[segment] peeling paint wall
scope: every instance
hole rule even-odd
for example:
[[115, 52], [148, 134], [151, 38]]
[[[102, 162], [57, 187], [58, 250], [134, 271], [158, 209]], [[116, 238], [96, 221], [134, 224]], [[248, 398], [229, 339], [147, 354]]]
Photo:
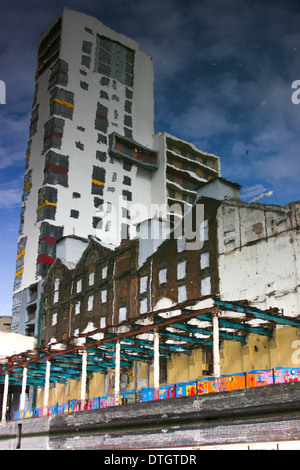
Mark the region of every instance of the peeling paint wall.
[[277, 307], [284, 310], [288, 316], [299, 315], [300, 259], [300, 233], [298, 229], [299, 211], [299, 204], [297, 203], [287, 208], [282, 208], [274, 206], [250, 205], [230, 202], [222, 204], [217, 215], [218, 229], [220, 296], [228, 300], [242, 300], [246, 299], [259, 308]]

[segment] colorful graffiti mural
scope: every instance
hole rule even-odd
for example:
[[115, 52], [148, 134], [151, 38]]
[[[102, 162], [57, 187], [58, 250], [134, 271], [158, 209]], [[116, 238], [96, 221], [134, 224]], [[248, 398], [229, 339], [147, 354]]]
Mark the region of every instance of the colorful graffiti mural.
[[284, 368], [280, 367], [281, 368], [275, 368], [274, 371], [275, 379], [275, 383], [282, 383], [295, 382], [300, 381], [300, 370], [299, 368], [285, 367]]
[[[282, 367], [277, 367], [273, 369], [255, 370], [249, 372], [225, 375], [218, 378], [212, 377], [205, 377], [200, 379], [187, 382], [181, 382], [174, 384], [166, 384], [160, 385], [159, 392], [159, 399], [161, 400], [213, 393], [222, 392], [230, 392], [236, 390], [248, 388], [265, 386], [280, 383], [296, 382], [300, 381], [300, 368]], [[92, 410], [114, 406], [143, 402], [147, 402], [155, 400], [154, 388], [145, 388], [135, 391], [121, 392], [117, 402], [114, 393], [103, 397], [96, 397], [85, 400], [84, 410]], [[47, 407], [47, 415], [63, 414], [70, 413], [82, 410], [82, 405], [80, 400], [73, 400]], [[24, 418], [31, 418], [44, 416], [44, 408], [36, 408], [25, 411]], [[14, 416], [15, 420], [21, 419], [20, 412], [16, 412]]]

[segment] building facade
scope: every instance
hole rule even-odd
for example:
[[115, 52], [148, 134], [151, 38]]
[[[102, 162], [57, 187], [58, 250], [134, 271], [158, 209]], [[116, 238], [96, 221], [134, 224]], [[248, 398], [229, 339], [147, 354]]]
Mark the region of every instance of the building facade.
[[65, 8], [49, 26], [42, 36], [39, 44], [34, 96], [27, 148], [14, 289], [12, 324], [12, 331], [37, 336], [41, 288], [41, 281], [56, 258], [56, 240], [64, 236], [74, 235], [85, 238], [90, 235], [115, 246], [135, 236], [135, 224], [154, 215], [157, 210], [164, 218], [168, 212], [167, 204], [177, 202], [190, 207], [195, 200], [197, 187], [220, 173], [219, 158], [201, 151], [191, 144], [182, 141], [165, 133], [154, 133], [153, 124], [154, 109], [153, 92], [153, 58], [140, 50], [137, 42], [108, 28], [95, 18]]
[[[94, 237], [82, 244], [82, 255], [75, 265], [64, 258], [60, 258], [61, 244], [72, 245], [78, 241], [76, 237], [65, 237], [57, 242], [57, 259], [49, 270], [44, 282], [44, 295], [41, 338], [43, 344], [60, 341], [94, 329], [117, 326], [129, 320], [141, 318], [144, 314], [159, 308], [169, 307], [185, 301], [218, 294], [219, 290], [218, 269], [216, 211], [220, 202], [213, 199], [205, 201], [200, 246], [197, 250], [188, 250], [186, 237], [176, 237], [174, 232], [165, 233], [165, 239], [161, 238], [155, 247], [152, 238], [136, 238], [116, 247], [110, 247]], [[145, 251], [149, 256], [141, 256]], [[145, 250], [144, 245], [150, 248]]]
[[[283, 314], [295, 318], [299, 316], [299, 280], [300, 264], [299, 227], [299, 202], [284, 207], [260, 204], [246, 204], [238, 198], [239, 185], [217, 177], [198, 190], [197, 203], [192, 207], [195, 214], [197, 205], [203, 206], [203, 218], [199, 224], [201, 244], [195, 249], [188, 249], [187, 237], [174, 237], [174, 229], [154, 246], [152, 239], [139, 237], [114, 249], [93, 238], [82, 245], [82, 255], [77, 263], [68, 263], [65, 258], [56, 260], [45, 278], [41, 336], [43, 345], [79, 336], [83, 333], [97, 331], [97, 335], [128, 331], [133, 320], [143, 324], [143, 316], [152, 312], [195, 302], [199, 299], [220, 298], [229, 301], [241, 301], [249, 305]], [[290, 326], [270, 325], [271, 330], [259, 332], [263, 321], [255, 320], [246, 337], [235, 337], [226, 326], [226, 320], [236, 320], [236, 328], [242, 320], [239, 314], [228, 312], [224, 317], [220, 316], [221, 364], [221, 374], [227, 374], [284, 366], [295, 367], [294, 342], [299, 341], [298, 330]], [[160, 375], [162, 383], [180, 382], [198, 379], [213, 372], [213, 350], [206, 331], [203, 344], [194, 347], [190, 354], [174, 352], [171, 358], [160, 357]], [[123, 370], [125, 389], [131, 390], [143, 386], [151, 386], [153, 365], [134, 364], [135, 370]], [[182, 340], [188, 338], [175, 327], [159, 332], [170, 345], [176, 345], [176, 337]], [[109, 374], [104, 374], [99, 393], [111, 393], [113, 382]], [[192, 328], [207, 328], [207, 320], [196, 319], [187, 326], [185, 334]], [[60, 243], [74, 243], [74, 238], [58, 241], [58, 254]]]

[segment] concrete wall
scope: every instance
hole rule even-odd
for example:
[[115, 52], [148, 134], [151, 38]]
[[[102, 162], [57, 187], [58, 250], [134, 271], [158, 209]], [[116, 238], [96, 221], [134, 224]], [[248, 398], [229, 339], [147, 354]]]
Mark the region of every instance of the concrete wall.
[[69, 415], [56, 415], [0, 424], [0, 449], [51, 449], [55, 450], [98, 449], [120, 450], [147, 449], [179, 449], [185, 447], [195, 449], [212, 445], [240, 444], [244, 443], [289, 441], [290, 445], [300, 439], [300, 422], [298, 413], [300, 402], [300, 383], [295, 382], [221, 393], [187, 397], [137, 404], [73, 413]]
[[300, 314], [299, 301], [300, 270], [300, 237], [296, 219], [299, 209], [299, 205], [292, 206], [290, 210], [284, 208], [255, 205], [245, 205], [230, 203], [221, 205], [217, 213], [218, 228], [220, 296], [227, 300], [247, 300], [259, 308], [263, 309], [276, 307], [284, 310], [284, 314], [291, 316], [296, 316]]
[[15, 355], [13, 354], [18, 354], [25, 351], [34, 349], [36, 344], [36, 340], [35, 338], [13, 333], [0, 331], [0, 359], [4, 359], [5, 357]]

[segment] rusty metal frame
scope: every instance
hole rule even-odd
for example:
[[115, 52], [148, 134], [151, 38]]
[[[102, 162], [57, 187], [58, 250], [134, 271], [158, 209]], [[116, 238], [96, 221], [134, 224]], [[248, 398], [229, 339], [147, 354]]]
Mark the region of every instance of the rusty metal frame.
[[[87, 350], [87, 375], [115, 368], [115, 345], [117, 341], [121, 341], [121, 368], [128, 368], [136, 361], [151, 363], [153, 359], [153, 342], [144, 336], [153, 335], [154, 329], [158, 330], [160, 337], [159, 345], [160, 349], [160, 354], [169, 358], [173, 352], [182, 352], [190, 355], [195, 347], [211, 347], [213, 343], [212, 318], [215, 313], [219, 318], [219, 332], [220, 342], [224, 340], [233, 340], [245, 343], [249, 334], [253, 333], [271, 337], [277, 324], [300, 327], [300, 318], [286, 316], [276, 310], [261, 310], [251, 306], [245, 302], [225, 301], [207, 296], [198, 299], [194, 299], [168, 308], [157, 310], [123, 322], [117, 325], [110, 325], [105, 328], [99, 328], [89, 332], [38, 348], [34, 351], [28, 351], [8, 357], [5, 364], [0, 365], [0, 383], [4, 383], [5, 373], [8, 372], [12, 384], [22, 384], [22, 369], [27, 366], [27, 384], [40, 387], [44, 387], [45, 363], [48, 358], [51, 362], [50, 383], [65, 382], [70, 379], [80, 380], [81, 374], [81, 358], [83, 350]], [[253, 325], [254, 320], [259, 325]]]

